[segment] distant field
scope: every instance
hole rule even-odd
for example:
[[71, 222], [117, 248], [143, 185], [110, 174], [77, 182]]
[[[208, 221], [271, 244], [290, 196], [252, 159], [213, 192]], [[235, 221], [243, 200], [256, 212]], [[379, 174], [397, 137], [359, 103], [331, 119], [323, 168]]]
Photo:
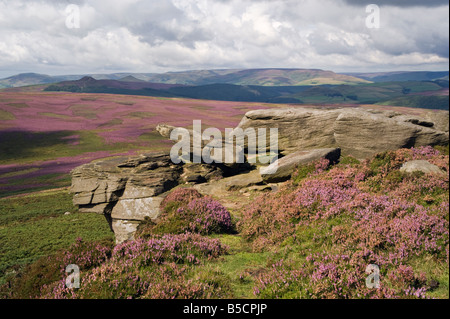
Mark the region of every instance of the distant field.
[[170, 148], [171, 142], [159, 135], [154, 129], [158, 123], [189, 127], [194, 119], [201, 119], [205, 126], [213, 126], [222, 129], [236, 126], [247, 110], [279, 106], [256, 103], [248, 103], [177, 99], [122, 95], [71, 93], [27, 92], [0, 92], [0, 197], [57, 187], [70, 185], [69, 171], [75, 167], [98, 158], [119, 155], [134, 154], [138, 152], [161, 150]]
[[290, 98], [295, 98], [300, 100], [304, 103], [313, 103], [317, 104], [324, 103], [331, 103], [338, 104], [342, 103], [371, 104], [377, 104], [399, 106], [415, 107], [433, 109], [441, 109], [448, 110], [448, 87], [437, 82], [404, 81], [406, 82], [390, 82], [363, 84], [356, 86], [349, 85], [329, 86], [312, 87], [299, 93], [289, 95]]
[[[70, 177], [68, 173], [75, 167], [99, 158], [121, 155], [129, 155], [144, 152], [170, 149], [172, 143], [158, 134], [155, 129], [157, 124], [164, 123], [176, 126], [190, 127], [194, 119], [201, 119], [204, 127], [212, 126], [220, 129], [236, 127], [242, 117], [247, 111], [256, 109], [286, 107], [319, 107], [315, 105], [295, 104], [272, 104], [252, 102], [236, 102], [124, 95], [51, 92], [16, 92], [0, 92], [0, 197], [13, 195], [52, 188], [64, 187], [70, 185]], [[339, 107], [364, 107], [384, 109], [394, 109], [404, 112], [419, 114], [425, 110], [401, 107], [352, 104], [352, 99], [346, 102], [340, 101]], [[317, 97], [320, 107], [336, 107], [333, 100]], [[413, 95], [424, 98], [434, 98], [426, 96]], [[326, 88], [315, 88], [321, 92]]]
[[[273, 72], [267, 72], [272, 75], [248, 82], [245, 72], [239, 82], [234, 76], [232, 81], [225, 76], [217, 79], [217, 83], [189, 86], [182, 85], [176, 86], [160, 87], [154, 83], [107, 80], [96, 80], [91, 77], [85, 77], [76, 81], [62, 82], [50, 85], [43, 90], [47, 92], [101, 93], [127, 95], [150, 96], [162, 98], [181, 98], [223, 101], [258, 102], [262, 103], [335, 104], [349, 103], [360, 104], [379, 104], [405, 106], [432, 109], [448, 109], [448, 92], [449, 82], [445, 80], [425, 81], [399, 81], [370, 83], [366, 81], [360, 82], [348, 82], [349, 78], [329, 77], [305, 76], [302, 72], [290, 80], [274, 76]], [[91, 109], [87, 109], [83, 106], [72, 106], [78, 109], [76, 115], [91, 117], [95, 116]], [[423, 99], [415, 97], [417, 95], [432, 96], [435, 98]], [[131, 105], [126, 100], [118, 104]]]
[[449, 96], [439, 95], [441, 96], [417, 95], [411, 95], [404, 97], [399, 97], [379, 104], [385, 105], [389, 105], [411, 107], [421, 107], [428, 106], [429, 108], [436, 109], [448, 110], [449, 104]]

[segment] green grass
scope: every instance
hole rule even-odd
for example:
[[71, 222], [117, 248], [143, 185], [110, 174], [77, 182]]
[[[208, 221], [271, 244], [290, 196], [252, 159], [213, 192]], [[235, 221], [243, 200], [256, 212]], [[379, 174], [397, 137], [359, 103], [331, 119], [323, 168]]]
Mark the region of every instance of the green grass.
[[0, 184], [0, 186], [7, 188], [13, 186], [24, 186], [19, 189], [13, 190], [9, 190], [0, 192], [0, 198], [12, 196], [34, 192], [59, 188], [66, 187], [70, 186], [71, 182], [71, 177], [69, 174], [53, 173], [44, 175], [32, 177], [22, 177], [15, 179], [10, 180], [5, 184]]
[[449, 155], [449, 151], [450, 149], [449, 147], [450, 145], [442, 146], [436, 145], [438, 146], [434, 146], [434, 148], [438, 150], [441, 154], [445, 155]]
[[156, 131], [151, 131], [153, 132], [149, 132], [141, 134], [138, 139], [141, 141], [147, 142], [160, 141], [161, 139], [161, 135]]
[[117, 104], [125, 105], [130, 106], [134, 105], [136, 103], [129, 101], [116, 101]]
[[[21, 267], [35, 261], [41, 257], [49, 255], [61, 249], [69, 247], [79, 236], [87, 241], [91, 241], [109, 238], [113, 236], [103, 215], [78, 213], [72, 203], [72, 197], [67, 190], [59, 190], [50, 192], [40, 193], [20, 197], [0, 199], [0, 285], [4, 280], [6, 275], [14, 268]], [[66, 216], [64, 212], [72, 212]]]
[[25, 169], [13, 171], [4, 174], [0, 174], [0, 178], [5, 178], [14, 177], [18, 176], [23, 175], [34, 172], [39, 170], [39, 168], [31, 168], [29, 169]]
[[99, 127], [106, 127], [120, 125], [124, 122], [123, 121], [122, 119], [115, 118], [109, 121], [99, 125]]
[[[269, 251], [257, 252], [253, 251], [250, 244], [239, 235], [220, 235], [208, 236], [214, 238], [219, 238], [223, 244], [229, 246], [229, 253], [218, 260], [210, 263], [206, 267], [222, 272], [224, 276], [230, 280], [229, 284], [233, 293], [234, 298], [241, 299], [254, 299], [253, 288], [255, 284], [254, 278], [258, 273], [262, 273], [268, 270], [272, 264], [281, 259], [292, 261], [295, 265], [302, 265], [306, 260], [306, 256], [312, 253], [319, 253], [333, 250], [332, 238], [326, 236], [332, 228], [339, 225], [348, 223], [350, 219], [344, 216], [340, 216], [327, 221], [326, 226], [318, 223], [316, 225], [312, 224], [307, 227], [302, 227], [297, 230], [295, 240], [292, 237], [287, 239], [275, 251]], [[294, 294], [293, 298], [298, 298], [298, 294]]]
[[[70, 175], [58, 173], [52, 174], [48, 174], [36, 177], [19, 176], [19, 175], [33, 172], [26, 167], [22, 168], [18, 165], [25, 164], [29, 164], [41, 161], [55, 160], [59, 158], [74, 157], [82, 154], [100, 152], [100, 151], [107, 152], [112, 155], [120, 153], [126, 153], [132, 150], [148, 150], [151, 145], [152, 150], [166, 149], [167, 147], [164, 143], [165, 139], [156, 132], [145, 133], [134, 142], [106, 143], [103, 137], [99, 136], [96, 131], [80, 131], [38, 132], [6, 131], [1, 133], [0, 144], [0, 165], [14, 164], [18, 166], [3, 174], [0, 178], [9, 178], [0, 185], [0, 187], [4, 190], [11, 186], [25, 185], [19, 190], [4, 191], [0, 191], [0, 197], [15, 195], [29, 192], [31, 185], [33, 191], [43, 190], [53, 188], [64, 187], [70, 185]], [[67, 137], [77, 136], [78, 144], [70, 144], [70, 140]]]
[[434, 96], [415, 96], [409, 94], [416, 93], [435, 91], [443, 89], [438, 83], [423, 81], [408, 81], [406, 82], [383, 82], [366, 84], [350, 85], [336, 85], [329, 87], [325, 87], [319, 86], [310, 88], [302, 92], [293, 94], [288, 96], [301, 100], [304, 103], [360, 103], [369, 104], [373, 103], [413, 107], [448, 109], [448, 97]]
[[18, 108], [28, 108], [29, 106], [28, 104], [24, 103], [8, 103], [7, 105], [11, 107]]
[[220, 260], [207, 265], [221, 271], [230, 281], [230, 286], [233, 292], [234, 297], [240, 299], [250, 299], [255, 297], [252, 292], [253, 282], [246, 274], [253, 274], [269, 266], [273, 254], [269, 252], [252, 252], [250, 245], [238, 235], [215, 235], [210, 237], [215, 238], [219, 238], [223, 244], [229, 246], [229, 254], [224, 256]]
[[95, 109], [93, 109], [93, 107], [89, 105], [79, 104], [75, 104], [70, 107], [74, 116], [78, 116], [83, 117], [90, 120], [95, 119], [97, 119], [97, 113]]
[[138, 118], [140, 119], [151, 118], [155, 116], [155, 113], [149, 112], [141, 111], [139, 112], [133, 112], [129, 114], [128, 113], [128, 117]]
[[16, 119], [14, 115], [14, 114], [11, 113], [7, 111], [0, 109], [0, 120], [5, 121], [9, 120], [13, 120]]
[[70, 121], [70, 120], [74, 120], [72, 116], [62, 114], [58, 114], [49, 112], [43, 112], [38, 114], [40, 115], [52, 118], [62, 119]]
[[72, 196], [66, 191], [58, 191], [39, 193], [32, 195], [0, 199], [0, 227], [2, 228], [13, 226], [14, 224], [26, 222], [34, 218], [39, 218], [52, 216], [54, 217], [67, 211], [73, 211]]
[[[63, 157], [71, 157], [90, 152], [107, 151], [112, 153], [123, 152], [127, 152], [131, 149], [139, 149], [139, 145], [131, 143], [122, 143], [106, 144], [103, 138], [93, 131], [71, 131], [49, 132], [44, 133], [38, 132], [24, 132], [18, 131], [16, 132], [3, 132], [0, 142], [0, 149], [3, 149], [0, 153], [0, 164], [21, 164], [50, 160]], [[79, 135], [79, 143], [76, 145], [71, 145], [65, 138], [74, 135]]]
[[426, 277], [438, 282], [439, 282], [438, 287], [428, 291], [427, 294], [430, 298], [449, 298], [449, 270], [448, 266], [440, 262], [438, 262], [429, 256], [420, 256], [413, 259], [410, 263], [413, 268], [418, 272], [424, 272], [426, 275]]

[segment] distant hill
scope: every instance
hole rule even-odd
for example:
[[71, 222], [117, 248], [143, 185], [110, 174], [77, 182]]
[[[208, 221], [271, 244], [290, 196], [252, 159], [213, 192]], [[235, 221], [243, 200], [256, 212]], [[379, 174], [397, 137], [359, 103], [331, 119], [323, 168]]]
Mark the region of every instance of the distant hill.
[[338, 74], [331, 71], [327, 71], [316, 69], [245, 69], [243, 70], [219, 70], [197, 71], [175, 72], [154, 75], [150, 77], [150, 81], [164, 83], [176, 83], [188, 85], [226, 84], [243, 85], [272, 86], [286, 86], [336, 84], [352, 84], [369, 83], [370, 81], [343, 74]]
[[383, 105], [398, 106], [418, 108], [434, 109], [449, 110], [449, 95], [443, 96], [429, 96], [413, 95], [408, 96], [404, 96], [395, 98], [378, 104]]
[[135, 77], [131, 75], [124, 77], [120, 79], [119, 80], [119, 81], [130, 82], [148, 82], [143, 80], [142, 80]]
[[57, 83], [63, 81], [75, 81], [87, 76], [97, 80], [116, 80], [124, 82], [144, 82], [196, 86], [216, 84], [222, 84], [264, 86], [306, 86], [329, 85], [352, 85], [385, 82], [424, 81], [449, 80], [449, 71], [434, 72], [428, 71], [406, 72], [350, 73], [336, 73], [331, 71], [316, 69], [297, 69], [267, 68], [265, 69], [236, 69], [200, 70], [160, 73], [122, 73], [100, 74], [68, 75], [53, 76], [33, 73], [23, 73], [0, 80], [0, 88], [8, 88], [42, 84]]
[[18, 87], [32, 85], [53, 83], [58, 82], [57, 78], [56, 80], [52, 77], [47, 75], [32, 73], [24, 73], [13, 76], [0, 80], [0, 87], [6, 88], [11, 87]]
[[16, 75], [5, 79], [0, 79], [0, 87], [6, 88], [68, 81], [79, 80], [85, 76], [89, 76], [97, 80], [117, 80], [129, 82], [145, 82], [169, 84], [192, 85], [226, 84], [243, 85], [272, 86], [289, 86], [318, 85], [358, 84], [372, 82], [367, 80], [348, 75], [316, 69], [229, 69], [225, 70], [199, 70], [179, 72], [170, 72], [158, 74], [148, 73], [123, 73], [103, 74], [69, 75], [51, 76], [32, 73]]
[[392, 105], [431, 108], [436, 109], [448, 109], [448, 81], [443, 80], [433, 81], [412, 81], [396, 82], [366, 83], [351, 85], [347, 84], [333, 85], [274, 86], [240, 85], [221, 83], [202, 85], [187, 85], [156, 83], [141, 81], [128, 77], [124, 81], [112, 80], [97, 80], [91, 77], [85, 77], [76, 81], [66, 81], [49, 85], [44, 91], [64, 91], [80, 93], [99, 93], [186, 98], [210, 100], [254, 102], [275, 103], [332, 104], [368, 104], [383, 103]]
[[230, 101], [270, 102], [276, 102], [281, 99], [284, 102], [299, 103], [299, 99], [283, 99], [282, 96], [298, 93], [310, 87], [308, 86], [276, 87], [252, 86], [245, 86], [229, 84], [212, 84], [196, 86], [187, 86], [176, 84], [153, 83], [142, 81], [97, 80], [91, 77], [86, 76], [79, 80], [73, 81], [65, 81], [50, 85], [43, 90], [46, 91], [63, 91], [77, 93], [104, 93], [115, 94], [140, 95], [162, 97], [176, 97]]
[[[296, 98], [307, 104], [318, 104], [322, 103], [327, 104], [353, 103], [358, 104], [369, 104], [382, 103], [387, 105], [391, 105], [430, 108], [437, 109], [448, 109], [448, 103], [445, 105], [445, 94], [448, 102], [448, 81], [438, 80], [440, 81], [415, 81], [393, 82], [383, 82], [367, 84], [363, 84], [355, 86], [348, 85], [328, 86], [318, 86], [309, 88], [305, 91], [287, 96], [291, 98]], [[422, 98], [418, 96], [427, 96], [427, 98]], [[438, 98], [432, 98], [438, 96]]]
[[131, 82], [128, 76], [126, 81], [110, 80], [97, 80], [90, 76], [86, 76], [81, 79], [74, 81], [65, 81], [53, 84], [44, 89], [44, 91], [61, 91], [85, 93], [103, 93], [120, 94], [137, 95], [160, 96], [171, 97], [174, 95], [164, 92], [169, 88], [181, 86], [176, 84], [153, 83], [136, 80]]
[[52, 76], [43, 74], [31, 73], [24, 73], [5, 78], [0, 80], [0, 88], [11, 88], [35, 85], [44, 84], [57, 83], [63, 81], [74, 81], [79, 80], [86, 76], [89, 76], [93, 78], [98, 80], [102, 79], [107, 80], [115, 80], [132, 81], [136, 82], [141, 81], [147, 81], [152, 74], [146, 74], [118, 73], [114, 74], [74, 75], [64, 75]]
[[449, 71], [435, 71], [437, 72], [429, 71], [412, 71], [414, 72], [406, 71], [401, 72], [390, 72], [368, 73], [345, 73], [345, 74], [368, 80], [374, 82], [381, 82], [404, 81], [433, 81], [441, 79], [448, 81], [449, 77]]

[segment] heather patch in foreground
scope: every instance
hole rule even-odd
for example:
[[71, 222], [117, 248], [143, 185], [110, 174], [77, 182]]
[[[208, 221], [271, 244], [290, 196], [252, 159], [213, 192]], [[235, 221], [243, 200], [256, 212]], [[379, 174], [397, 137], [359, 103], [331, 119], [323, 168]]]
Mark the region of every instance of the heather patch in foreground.
[[168, 194], [161, 204], [161, 209], [162, 213], [157, 223], [147, 220], [143, 224], [139, 226], [137, 234], [143, 238], [152, 234], [167, 234], [165, 233], [179, 234], [190, 232], [205, 235], [225, 233], [231, 233], [234, 229], [234, 224], [231, 216], [227, 209], [219, 202], [211, 197], [201, 195], [197, 190], [190, 188], [178, 188]]
[[198, 265], [205, 261], [215, 259], [226, 252], [227, 248], [222, 245], [219, 240], [207, 238], [197, 234], [172, 235], [154, 236], [149, 239], [140, 239], [115, 246], [109, 259], [82, 275], [80, 289], [67, 289], [64, 279], [50, 285], [43, 286], [41, 298], [106, 298], [110, 299], [123, 298], [213, 298], [230, 297], [230, 292], [220, 274], [211, 273], [200, 276], [194, 276], [194, 265]]
[[[320, 163], [299, 181], [297, 177], [303, 174], [294, 174], [295, 183], [289, 185], [280, 193], [259, 198], [250, 208], [244, 211], [239, 227], [242, 234], [252, 245], [255, 251], [277, 250], [281, 255], [288, 256], [287, 260], [280, 260], [257, 276], [253, 294], [258, 297], [281, 298], [400, 298], [438, 296], [443, 292], [448, 297], [449, 214], [448, 175], [426, 174], [404, 174], [398, 170], [404, 162], [414, 159], [425, 159], [448, 172], [448, 156], [430, 147], [406, 149], [382, 153], [362, 163], [341, 164], [325, 171]], [[366, 268], [370, 263], [380, 267], [380, 289], [368, 289], [365, 284]], [[448, 266], [438, 274], [424, 270], [423, 264], [431, 263]]]

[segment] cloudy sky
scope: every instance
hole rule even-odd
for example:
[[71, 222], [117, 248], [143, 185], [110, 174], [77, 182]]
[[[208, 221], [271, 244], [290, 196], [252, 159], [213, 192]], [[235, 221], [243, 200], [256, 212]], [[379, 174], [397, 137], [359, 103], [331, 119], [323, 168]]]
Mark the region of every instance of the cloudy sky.
[[[449, 2], [440, 0], [421, 1], [417, 0], [265, 0], [91, 0], [0, 0], [0, 78], [27, 71], [54, 75], [61, 74], [140, 72], [146, 73], [205, 69], [282, 67], [287, 68], [317, 68], [343, 72], [360, 72], [410, 70], [448, 70], [449, 56]], [[379, 10], [379, 24], [377, 29], [376, 12], [366, 8], [371, 3], [377, 3]]]

